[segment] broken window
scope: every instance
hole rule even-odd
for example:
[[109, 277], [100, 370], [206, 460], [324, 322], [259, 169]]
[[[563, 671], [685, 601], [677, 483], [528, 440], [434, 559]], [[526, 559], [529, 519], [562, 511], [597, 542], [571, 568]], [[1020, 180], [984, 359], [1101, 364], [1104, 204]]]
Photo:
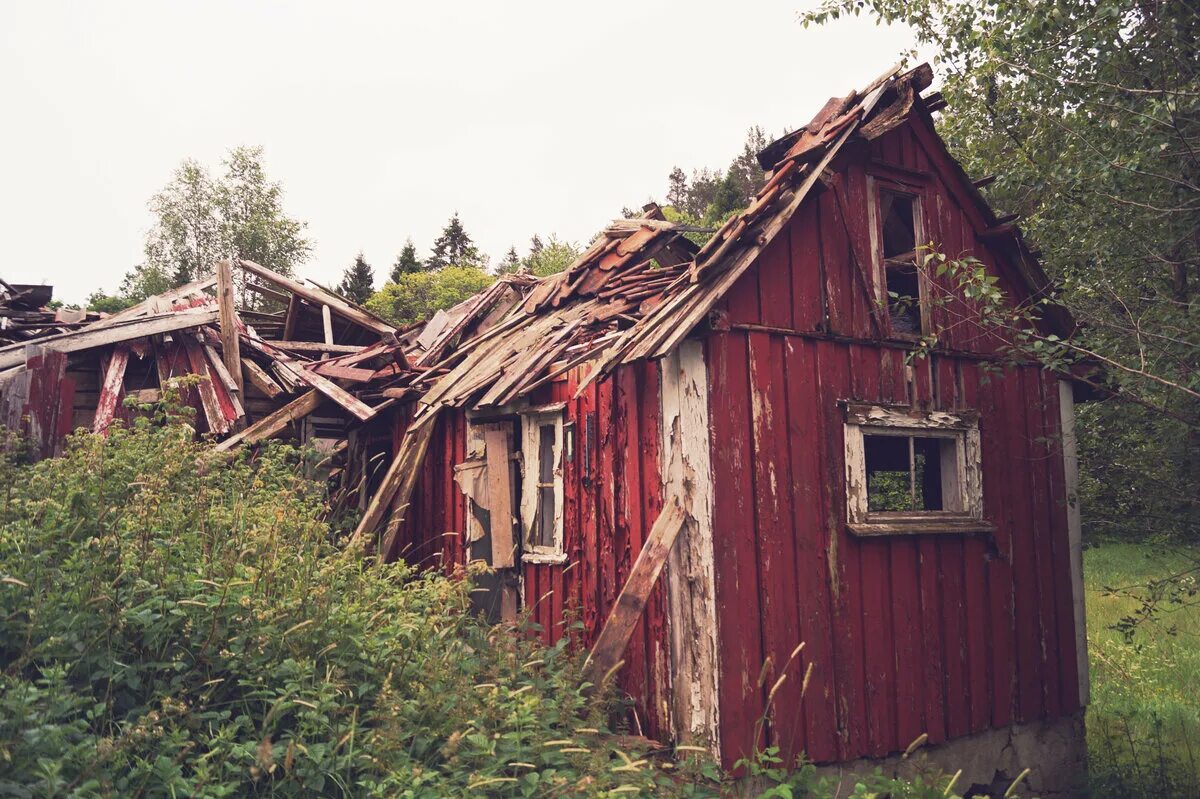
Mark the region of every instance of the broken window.
[[916, 411], [906, 407], [866, 405], [848, 402], [845, 434], [848, 519], [851, 531], [865, 536], [893, 533], [952, 532], [988, 529], [982, 518], [979, 430], [975, 412]]
[[921, 284], [918, 268], [917, 252], [921, 231], [918, 196], [882, 187], [878, 192], [878, 208], [881, 273], [892, 334], [904, 336], [918, 335], [923, 332], [923, 322]]
[[562, 508], [563, 499], [562, 456], [564, 439], [562, 408], [536, 409], [522, 414], [524, 478], [522, 484], [522, 526], [525, 532], [524, 558], [529, 561], [560, 562], [564, 559]]

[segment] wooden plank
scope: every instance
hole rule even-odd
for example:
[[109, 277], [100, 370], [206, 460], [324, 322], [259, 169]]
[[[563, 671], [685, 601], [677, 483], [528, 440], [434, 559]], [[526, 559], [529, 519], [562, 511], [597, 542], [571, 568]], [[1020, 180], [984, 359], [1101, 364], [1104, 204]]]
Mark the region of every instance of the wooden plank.
[[130, 353], [128, 346], [117, 345], [109, 358], [92, 427], [93, 432], [107, 437], [109, 427], [115, 418], [123, 393], [123, 381]]
[[[37, 343], [65, 353], [75, 352], [193, 327], [198, 327], [215, 322], [219, 316], [217, 309], [196, 311], [192, 310], [141, 319], [133, 319], [95, 330], [90, 326], [81, 330], [39, 339]], [[24, 342], [0, 348], [0, 370], [25, 363]]]
[[332, 353], [353, 354], [363, 351], [366, 347], [359, 345], [341, 345], [323, 342], [315, 342], [292, 340], [286, 340], [270, 341], [271, 345], [280, 349], [301, 352]]
[[753, 756], [763, 742], [758, 739], [757, 723], [763, 712], [764, 690], [758, 681], [763, 664], [759, 623], [758, 581], [751, 464], [748, 350], [745, 333], [721, 333], [707, 337], [706, 360], [710, 367], [709, 417], [712, 452], [712, 484], [720, 488], [713, 495], [713, 526], [716, 615], [720, 633], [719, 700], [721, 719], [721, 761], [731, 765], [743, 756]]
[[354, 396], [331, 381], [312, 371], [304, 368], [292, 368], [292, 371], [300, 380], [319, 391], [362, 421], [370, 420], [377, 412], [376, 408], [367, 405]]
[[504, 424], [486, 426], [484, 430], [485, 449], [488, 472], [487, 478], [492, 559], [492, 567], [496, 569], [512, 568], [515, 564], [516, 548], [513, 535], [513, 522], [511, 468], [510, 456], [512, 452], [511, 430]]
[[239, 446], [257, 443], [278, 433], [291, 423], [304, 417], [313, 412], [320, 404], [323, 398], [319, 392], [312, 390], [306, 393], [218, 444], [215, 449], [219, 451], [229, 451]]
[[295, 334], [295, 330], [302, 304], [300, 299], [293, 293], [289, 299], [286, 311], [282, 334], [282, 339], [287, 340], [293, 339]]
[[[890, 539], [869, 539], [858, 542], [862, 578], [861, 584], [862, 621], [865, 675], [865, 702], [867, 709], [867, 753], [876, 757], [901, 749], [911, 741], [897, 742], [895, 729], [896, 689], [894, 639], [892, 625], [892, 605], [894, 593], [890, 581], [889, 555]], [[881, 398], [881, 373], [878, 349], [853, 344], [850, 348], [852, 396], [870, 402], [879, 402]], [[859, 319], [856, 325], [867, 320]]]
[[[971, 587], [964, 585], [964, 543], [961, 537], [949, 536], [935, 541], [942, 594], [941, 598], [942, 634], [946, 688], [945, 700], [948, 738], [961, 737], [969, 731], [970, 685], [968, 678], [968, 633], [965, 594]], [[936, 408], [952, 412], [955, 407], [955, 381], [951, 362], [942, 357], [935, 356], [928, 359], [935, 392], [933, 398]]]
[[1005, 389], [1005, 403], [1009, 410], [1009, 424], [1004, 431], [1009, 445], [1009, 473], [1014, 476], [1016, 485], [1012, 498], [1015, 509], [1012, 533], [1012, 553], [1014, 604], [1014, 617], [1016, 621], [1017, 688], [1016, 721], [1027, 722], [1041, 718], [1043, 707], [1042, 641], [1039, 625], [1036, 560], [1032, 502], [1032, 457], [1027, 432], [1029, 421], [1026, 395], [1023, 389], [1022, 367], [1007, 371], [999, 381]]
[[585, 663], [584, 678], [594, 683], [604, 678], [619, 662], [678, 534], [682, 528], [687, 516], [678, 498], [672, 495], [649, 532], [646, 543], [639, 555]]
[[216, 264], [216, 272], [218, 292], [217, 296], [220, 322], [220, 335], [222, 346], [222, 359], [227, 373], [233, 378], [234, 384], [231, 388], [241, 394], [243, 390], [237, 315], [235, 305], [231, 261], [223, 259]]
[[191, 373], [202, 377], [197, 386], [202, 407], [210, 432], [219, 435], [227, 433], [230, 428], [230, 423], [217, 395], [214, 378], [201, 346], [194, 339], [184, 336], [181, 345], [186, 353]]
[[331, 312], [328, 304], [323, 304], [321, 308], [324, 338], [324, 343], [330, 345], [334, 345]]
[[793, 504], [792, 534], [796, 549], [796, 592], [799, 609], [798, 624], [806, 645], [800, 665], [812, 668], [809, 685], [802, 702], [806, 755], [819, 762], [829, 762], [837, 759], [836, 694], [833, 661], [828, 535], [825, 518], [829, 500], [825, 498], [822, 465], [823, 448], [817, 444], [822, 433], [820, 382], [818, 378], [816, 344], [802, 339], [788, 339], [785, 343], [787, 437], [790, 451], [789, 486]]
[[802, 676], [800, 665], [790, 656], [803, 641], [803, 630], [797, 627], [798, 607], [794, 582], [796, 578], [795, 549], [792, 527], [793, 504], [786, 478], [790, 468], [787, 436], [780, 433], [786, 422], [786, 385], [783, 360], [784, 337], [760, 333], [748, 334], [754, 517], [757, 530], [759, 583], [758, 588], [764, 663], [771, 663], [766, 672], [767, 685], [783, 679], [771, 705], [766, 711], [770, 724], [770, 743], [781, 747], [781, 756], [789, 760], [804, 750], [802, 717], [795, 712], [801, 703], [800, 687]]
[[396, 328], [376, 318], [362, 309], [332, 294], [319, 289], [313, 289], [251, 261], [240, 259], [237, 263], [242, 268], [275, 285], [285, 289], [302, 298], [319, 305], [325, 305], [340, 316], [360, 326], [378, 333], [383, 336], [388, 336], [394, 333]]
[[290, 302], [291, 295], [271, 289], [251, 281], [246, 281], [245, 288], [264, 297], [286, 305]]
[[1006, 402], [1004, 386], [1012, 379], [1010, 374], [999, 381], [973, 364], [970, 381], [976, 385], [981, 396], [981, 448], [985, 517], [994, 522], [996, 527], [993, 537], [995, 556], [988, 559], [985, 566], [988, 595], [988, 618], [991, 705], [990, 720], [991, 727], [1006, 727], [1012, 722], [1015, 690], [1018, 669], [1013, 601], [1013, 534], [1016, 506], [1012, 493], [1024, 490], [1012, 476], [1016, 471], [1010, 452], [1009, 441], [1012, 427], [1011, 412]]
[[265, 370], [252, 360], [246, 359], [241, 362], [245, 378], [249, 380], [252, 385], [268, 397], [273, 399], [284, 393], [282, 388]]

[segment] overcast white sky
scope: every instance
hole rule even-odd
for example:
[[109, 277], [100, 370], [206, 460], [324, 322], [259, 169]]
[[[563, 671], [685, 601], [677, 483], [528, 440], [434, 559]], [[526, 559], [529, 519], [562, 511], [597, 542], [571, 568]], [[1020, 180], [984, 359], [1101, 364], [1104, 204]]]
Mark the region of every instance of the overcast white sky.
[[852, 19], [821, 29], [803, 29], [795, 18], [812, 0], [745, 2], [521, 2], [459, 3], [224, 1], [218, 2], [81, 2], [0, 0], [0, 276], [12, 282], [55, 284], [57, 298], [78, 302], [98, 286], [111, 291], [139, 259], [150, 218], [146, 204], [186, 156], [214, 166], [230, 147], [262, 144], [269, 176], [284, 183], [286, 211], [307, 223], [316, 250], [300, 274], [331, 283], [361, 248], [380, 282], [410, 234], [423, 256], [449, 215], [457, 210], [477, 244], [495, 260], [513, 243], [522, 251], [534, 232], [583, 242], [626, 207], [662, 197], [671, 167], [723, 166], [740, 149], [747, 127], [759, 123], [772, 135], [805, 123], [830, 95], [841, 95], [880, 74], [912, 43], [907, 32]]

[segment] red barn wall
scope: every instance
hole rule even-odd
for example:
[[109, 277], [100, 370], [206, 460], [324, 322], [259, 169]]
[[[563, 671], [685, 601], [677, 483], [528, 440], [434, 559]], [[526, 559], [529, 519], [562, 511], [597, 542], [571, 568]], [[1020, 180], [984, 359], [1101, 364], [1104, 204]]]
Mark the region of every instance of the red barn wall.
[[[941, 342], [950, 352], [906, 365], [904, 350], [874, 340], [869, 295], [854, 262], [868, 264], [865, 170], [872, 158], [931, 175], [923, 200], [928, 235], [952, 256], [970, 251], [999, 275], [1009, 296], [1020, 295], [1013, 273], [983, 246], [974, 213], [937, 174], [936, 156], [909, 125], [878, 139], [841, 167], [845, 201], [827, 189], [802, 209], [727, 296], [724, 309], [730, 329], [706, 337], [713, 478], [716, 597], [720, 650], [721, 750], [727, 765], [761, 745], [779, 745], [786, 759], [802, 752], [822, 763], [901, 751], [924, 732], [932, 743], [1010, 723], [1056, 718], [1079, 708], [1057, 379], [1032, 366], [992, 372], [985, 363], [996, 342], [973, 324], [958, 323]], [[980, 412], [985, 517], [997, 526], [993, 534], [856, 537], [847, 532], [842, 400]], [[766, 708], [768, 693], [786, 668], [787, 676]], [[812, 665], [807, 692], [801, 697], [803, 674]]]
[[[662, 482], [659, 469], [659, 379], [657, 363], [648, 362], [621, 367], [609, 377], [591, 384], [577, 400], [573, 396], [584, 369], [574, 370], [531, 397], [531, 405], [566, 403], [564, 424], [575, 424], [574, 458], [564, 458], [564, 565], [523, 564], [523, 603], [545, 644], [552, 645], [568, 633], [571, 622], [581, 622], [577, 645], [592, 646], [662, 506]], [[465, 499], [453, 480], [453, 466], [466, 459], [467, 423], [465, 411], [444, 411], [437, 423], [412, 499], [412, 509], [401, 528], [399, 551], [408, 562], [424, 566], [442, 565], [447, 571], [464, 562]], [[631, 731], [659, 737], [669, 733], [670, 678], [664, 583], [660, 581], [630, 642], [617, 683], [632, 703]], [[398, 413], [392, 451], [398, 446], [409, 417]]]

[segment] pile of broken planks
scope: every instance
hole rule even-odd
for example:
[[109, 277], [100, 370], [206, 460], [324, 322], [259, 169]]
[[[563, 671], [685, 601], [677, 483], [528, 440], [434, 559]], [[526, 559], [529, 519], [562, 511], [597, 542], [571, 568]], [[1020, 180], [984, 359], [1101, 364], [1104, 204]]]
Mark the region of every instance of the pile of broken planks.
[[[261, 441], [326, 404], [333, 415], [360, 422], [370, 420], [394, 400], [380, 398], [377, 384], [369, 389], [376, 401], [363, 401], [368, 385], [394, 376], [408, 365], [395, 327], [330, 291], [303, 284], [251, 261], [219, 262], [213, 275], [152, 297], [120, 312], [70, 325], [47, 326], [43, 333], [0, 346], [0, 424], [28, 435], [47, 436], [45, 418], [54, 417], [54, 441], [38, 448], [37, 457], [56, 454], [66, 433], [81, 427], [104, 435], [116, 420], [128, 420], [140, 412], [125, 401], [156, 402], [172, 379], [195, 376], [180, 387], [181, 401], [195, 409], [197, 432], [223, 438], [222, 448]], [[47, 363], [55, 364], [55, 375], [46, 375]], [[18, 289], [4, 284], [6, 296]]]

